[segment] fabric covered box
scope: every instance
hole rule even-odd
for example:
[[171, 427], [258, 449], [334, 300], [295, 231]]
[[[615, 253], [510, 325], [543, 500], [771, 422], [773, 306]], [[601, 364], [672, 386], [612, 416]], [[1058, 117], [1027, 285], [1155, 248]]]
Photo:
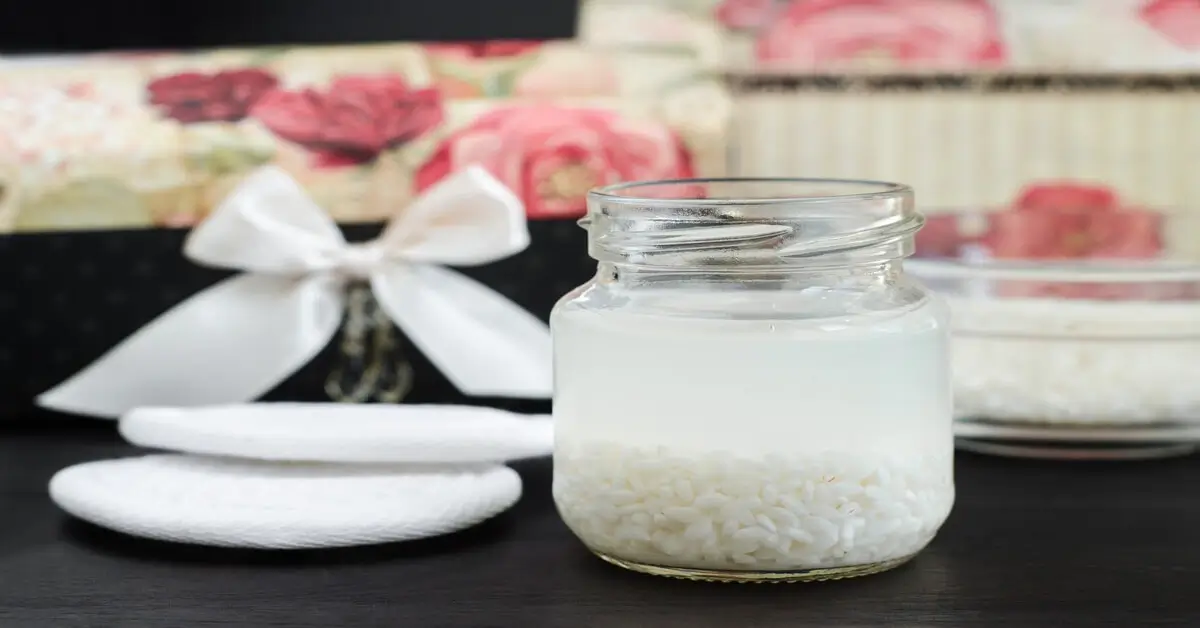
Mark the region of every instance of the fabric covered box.
[[[592, 184], [721, 170], [725, 108], [712, 82], [704, 82], [678, 54], [646, 52], [614, 57], [567, 42], [488, 42], [476, 44], [406, 44], [335, 48], [304, 48], [0, 61], [0, 155], [5, 155], [0, 223], [6, 231], [189, 226], [204, 216], [242, 174], [270, 162], [290, 171], [340, 223], [379, 221], [444, 174], [468, 160], [485, 164], [526, 201], [531, 218], [574, 218], [583, 212], [581, 192]], [[567, 151], [546, 150], [545, 140], [561, 129], [574, 129]], [[532, 167], [546, 176], [535, 181], [525, 177]]]
[[[498, 41], [494, 42], [284, 48], [0, 59], [0, 231], [0, 256], [14, 279], [0, 301], [0, 315], [12, 332], [0, 348], [0, 372], [10, 384], [0, 416], [23, 412], [36, 397], [172, 306], [229, 273], [196, 266], [180, 253], [187, 230], [203, 221], [247, 175], [268, 164], [286, 171], [354, 240], [374, 236], [382, 221], [403, 211], [423, 192], [469, 165], [481, 166], [518, 196], [525, 206], [532, 244], [514, 257], [465, 271], [544, 320], [557, 297], [587, 279], [595, 266], [585, 255], [585, 233], [573, 223], [585, 212], [584, 194], [590, 187], [624, 180], [723, 175], [730, 106], [720, 82], [702, 74], [691, 50], [633, 51], [616, 56], [569, 41]], [[385, 348], [362, 348], [365, 331], [343, 328], [338, 341], [270, 394], [268, 399], [311, 399], [457, 401], [463, 396], [402, 338]], [[371, 303], [361, 304], [360, 321], [372, 321]]]
[[[921, 209], [929, 213], [1019, 207], [1029, 195], [1056, 194], [1072, 204], [1094, 204], [1096, 209], [1147, 208], [1166, 216], [1154, 235], [1146, 234], [1144, 251], [1200, 260], [1200, 184], [1191, 173], [1200, 156], [1200, 3], [1184, 0], [780, 0], [662, 0], [640, 4], [625, 0], [589, 0], [581, 14], [581, 34], [592, 44], [644, 50], [665, 33], [706, 59], [718, 59], [736, 99], [730, 170], [734, 175], [869, 178], [900, 181], [914, 186]], [[615, 37], [611, 24], [636, 21], [647, 26]]]

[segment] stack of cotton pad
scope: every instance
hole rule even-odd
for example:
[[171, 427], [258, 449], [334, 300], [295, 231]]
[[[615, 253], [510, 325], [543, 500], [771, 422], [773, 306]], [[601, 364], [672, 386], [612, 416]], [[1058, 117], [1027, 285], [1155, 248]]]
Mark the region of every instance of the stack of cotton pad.
[[511, 507], [521, 496], [521, 480], [505, 461], [548, 455], [553, 443], [550, 417], [521, 415], [480, 407], [412, 405], [372, 406], [336, 404], [247, 404], [195, 409], [139, 409], [120, 419], [120, 431], [127, 440], [140, 446], [183, 452], [86, 463], [62, 470], [51, 479], [50, 496], [62, 509], [81, 519], [131, 535], [162, 540], [217, 546], [274, 549], [338, 547], [410, 540], [444, 534], [475, 525]]

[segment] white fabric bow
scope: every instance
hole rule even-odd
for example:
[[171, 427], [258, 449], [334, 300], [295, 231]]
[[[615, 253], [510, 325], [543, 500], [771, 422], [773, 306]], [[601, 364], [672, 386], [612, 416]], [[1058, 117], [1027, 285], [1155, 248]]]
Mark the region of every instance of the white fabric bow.
[[250, 175], [217, 209], [188, 235], [183, 254], [199, 264], [247, 271], [198, 293], [145, 326], [88, 367], [37, 399], [39, 406], [72, 413], [115, 418], [135, 408], [149, 406], [191, 407], [252, 401], [273, 388], [318, 354], [336, 333], [344, 312], [344, 282], [355, 278], [367, 279], [382, 309], [455, 386], [468, 395], [549, 398], [552, 389], [550, 335], [546, 324], [493, 290], [439, 264], [465, 266], [480, 265], [511, 256], [530, 244], [523, 204], [497, 180], [480, 168], [467, 169], [447, 178], [397, 214], [376, 241], [348, 244], [333, 221], [284, 170], [267, 166]]

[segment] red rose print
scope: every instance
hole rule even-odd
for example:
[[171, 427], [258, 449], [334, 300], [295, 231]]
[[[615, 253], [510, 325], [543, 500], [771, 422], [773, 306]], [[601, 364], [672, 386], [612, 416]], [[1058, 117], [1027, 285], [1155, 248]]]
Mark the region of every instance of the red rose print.
[[509, 96], [513, 80], [524, 69], [540, 57], [536, 54], [541, 48], [544, 42], [517, 40], [496, 40], [479, 42], [426, 44], [425, 49], [430, 58], [433, 75], [438, 89], [447, 98], [466, 99]]
[[717, 20], [725, 27], [736, 30], [753, 30], [765, 25], [772, 12], [778, 5], [777, 0], [722, 0], [716, 9]]
[[1000, 64], [1006, 56], [994, 10], [986, 0], [792, 0], [777, 17], [769, 22], [757, 41], [757, 57], [764, 63], [798, 69], [822, 69], [861, 62], [878, 55], [905, 67], [961, 69]]
[[539, 41], [511, 40], [496, 40], [492, 41], [461, 43], [442, 43], [426, 45], [426, 50], [435, 55], [475, 59], [519, 56], [539, 49], [543, 43]]
[[[994, 258], [1032, 260], [1099, 259], [1148, 259], [1157, 257], [1163, 249], [1160, 216], [1152, 212], [1123, 205], [1115, 193], [1102, 186], [1070, 183], [1036, 185], [1028, 187], [1009, 210], [992, 214], [988, 232], [983, 239]], [[1123, 283], [1047, 283], [1024, 281], [1002, 286], [1002, 293], [1008, 296], [1046, 296], [1101, 299], [1150, 297], [1147, 289], [1152, 288], [1156, 299], [1171, 296], [1160, 287]]]
[[244, 119], [257, 101], [277, 85], [277, 79], [269, 73], [258, 69], [244, 69], [207, 74], [195, 72], [182, 73], [155, 79], [147, 85], [149, 102], [158, 107], [164, 115], [185, 124], [201, 122], [221, 121], [232, 122]]
[[586, 192], [593, 187], [625, 181], [692, 177], [693, 169], [690, 154], [677, 136], [668, 128], [658, 123], [628, 119], [609, 111], [544, 105], [498, 109], [479, 117], [473, 124], [447, 138], [416, 174], [417, 190], [424, 190], [452, 172], [473, 164], [484, 167], [503, 182], [522, 199], [531, 218], [575, 218], [586, 212]]
[[916, 252], [919, 257], [926, 258], [951, 258], [958, 257], [961, 248], [974, 240], [963, 234], [958, 222], [959, 216], [951, 214], [943, 215], [927, 216], [924, 227], [916, 234], [915, 240]]
[[989, 232], [984, 238], [994, 257], [1008, 259], [1153, 258], [1162, 251], [1160, 216], [1148, 211], [1122, 206], [1115, 194], [1105, 187], [1065, 183], [1031, 186], [1022, 193], [1011, 210], [993, 215]]
[[320, 166], [356, 165], [369, 162], [385, 150], [408, 143], [440, 125], [443, 119], [442, 96], [434, 89], [412, 89], [400, 76], [348, 76], [335, 79], [326, 90], [274, 91], [263, 97], [250, 112], [273, 133], [315, 153]]
[[1200, 0], [1151, 0], [1144, 3], [1139, 10], [1140, 17], [1152, 28], [1181, 48], [1190, 49], [1200, 49]]
[[63, 93], [69, 97], [75, 99], [81, 99], [85, 100], [93, 98], [96, 94], [96, 90], [93, 85], [86, 83], [73, 83], [66, 85], [63, 89]]

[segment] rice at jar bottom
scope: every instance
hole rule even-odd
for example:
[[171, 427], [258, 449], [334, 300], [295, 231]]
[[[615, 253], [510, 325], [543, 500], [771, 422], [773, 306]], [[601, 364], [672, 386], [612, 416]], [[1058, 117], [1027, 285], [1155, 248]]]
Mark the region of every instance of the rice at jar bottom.
[[554, 496], [562, 518], [592, 551], [625, 567], [662, 575], [733, 580], [817, 580], [875, 573], [902, 563], [928, 545], [948, 516], [954, 500], [952, 456], [910, 456], [832, 452], [747, 458], [724, 452], [685, 455], [666, 448], [635, 448], [613, 443], [589, 442], [558, 446], [555, 456]]

